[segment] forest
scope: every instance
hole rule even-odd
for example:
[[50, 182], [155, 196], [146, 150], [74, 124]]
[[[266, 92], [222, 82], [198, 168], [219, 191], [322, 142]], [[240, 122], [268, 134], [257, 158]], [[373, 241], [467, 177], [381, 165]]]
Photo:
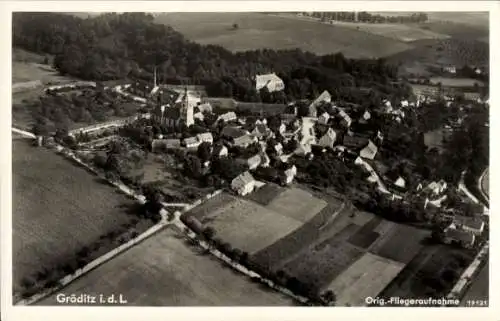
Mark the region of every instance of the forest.
[[[255, 102], [280, 102], [313, 97], [327, 89], [335, 99], [364, 104], [377, 105], [384, 98], [401, 98], [409, 95], [410, 87], [397, 81], [397, 66], [387, 64], [384, 59], [367, 59], [359, 60], [347, 59], [340, 52], [322, 56], [299, 50], [275, 50], [265, 49], [233, 53], [219, 46], [198, 44], [188, 40], [181, 34], [168, 26], [154, 23], [153, 16], [143, 13], [109, 13], [83, 19], [78, 17], [56, 13], [14, 13], [13, 18], [13, 45], [36, 53], [54, 56], [54, 66], [59, 72], [87, 80], [102, 81], [118, 79], [139, 79], [152, 81], [154, 67], [158, 67], [160, 83], [205, 85], [210, 97], [233, 97], [237, 100]], [[285, 91], [280, 93], [256, 92], [254, 82], [255, 74], [274, 72], [285, 82]], [[362, 88], [371, 88], [368, 92]]]

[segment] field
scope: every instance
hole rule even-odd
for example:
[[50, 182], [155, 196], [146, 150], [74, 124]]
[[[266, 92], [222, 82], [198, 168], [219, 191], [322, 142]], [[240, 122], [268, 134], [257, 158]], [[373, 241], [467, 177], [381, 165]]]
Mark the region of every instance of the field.
[[[128, 305], [137, 306], [288, 306], [293, 304], [291, 300], [256, 283], [251, 282], [248, 278], [223, 265], [213, 257], [202, 254], [198, 248], [187, 245], [178, 232], [172, 228], [166, 228], [158, 233], [96, 269], [62, 289], [60, 293], [117, 295], [121, 294], [128, 301]], [[39, 302], [39, 305], [56, 305], [55, 294]]]
[[[319, 54], [327, 54], [341, 51], [346, 56], [350, 58], [383, 57], [412, 48], [411, 46], [401, 41], [345, 27], [324, 24], [313, 21], [306, 21], [255, 13], [228, 13], [174, 13], [164, 14], [156, 18], [156, 22], [169, 25], [183, 34], [189, 39], [202, 44], [213, 44], [220, 45], [232, 51], [238, 51], [253, 50], [262, 48], [285, 49], [293, 49], [297, 48]], [[238, 24], [238, 29], [233, 29], [233, 24]]]
[[433, 77], [429, 79], [431, 83], [436, 85], [440, 83], [445, 87], [473, 87], [475, 83], [479, 86], [484, 86], [484, 83], [478, 80], [469, 78], [457, 78], [437, 77]]
[[[309, 194], [301, 190], [295, 189], [288, 189], [280, 194], [265, 206], [259, 204], [250, 200], [236, 197], [223, 193], [213, 198], [187, 214], [192, 215], [205, 225], [213, 227], [217, 236], [234, 247], [252, 254], [272, 244], [277, 240], [300, 227], [303, 223], [320, 211], [327, 204], [320, 200], [314, 198]], [[302, 206], [285, 206], [293, 199], [296, 205]]]
[[374, 297], [399, 273], [404, 266], [403, 264], [368, 253], [366, 253], [346, 270], [327, 287], [337, 294], [337, 304], [341, 306], [345, 305], [360, 306], [365, 305], [365, 297]]
[[461, 306], [471, 306], [466, 302], [471, 301], [488, 301], [489, 297], [489, 264], [486, 264], [481, 270], [474, 280], [473, 279], [472, 284], [466, 292], [461, 302]]
[[398, 41], [409, 42], [422, 39], [440, 39], [449, 38], [449, 35], [426, 30], [421, 28], [417, 25], [395, 24], [381, 24], [359, 23], [343, 22], [337, 21], [339, 22], [333, 22], [333, 25], [357, 30], [372, 34], [377, 36], [381, 36], [393, 39]]
[[474, 252], [443, 245], [430, 245], [421, 249], [418, 253], [401, 272], [379, 295], [384, 298], [391, 297], [417, 298], [438, 297], [445, 296], [451, 289], [464, 269], [472, 260], [474, 256]]
[[85, 170], [71, 163], [62, 157], [46, 149], [33, 147], [30, 140], [15, 138], [12, 145], [13, 191], [13, 284], [15, 293], [20, 289], [21, 280], [45, 269], [51, 269], [56, 265], [65, 263], [84, 247], [89, 246], [106, 234], [133, 220], [133, 216], [128, 213], [133, 202], [101, 182]]

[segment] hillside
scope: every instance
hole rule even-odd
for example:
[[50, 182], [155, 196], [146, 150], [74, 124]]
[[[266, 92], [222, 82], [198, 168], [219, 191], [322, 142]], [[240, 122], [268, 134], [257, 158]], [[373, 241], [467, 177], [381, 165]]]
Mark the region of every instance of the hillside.
[[[349, 28], [318, 23], [314, 21], [294, 20], [288, 18], [249, 12], [245, 13], [170, 13], [157, 16], [155, 22], [167, 24], [184, 35], [191, 40], [203, 44], [214, 44], [219, 45], [234, 52], [264, 48], [279, 49], [292, 49], [299, 48], [306, 51], [310, 51], [320, 55], [334, 53], [341, 51], [348, 58], [362, 58], [381, 57], [394, 54], [411, 48], [411, 46], [401, 41]], [[234, 29], [232, 24], [237, 24], [238, 28]]]

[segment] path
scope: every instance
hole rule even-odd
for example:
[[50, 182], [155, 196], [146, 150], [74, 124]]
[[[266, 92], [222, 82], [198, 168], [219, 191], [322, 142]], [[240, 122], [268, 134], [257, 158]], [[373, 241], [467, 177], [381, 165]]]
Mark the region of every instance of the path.
[[482, 195], [485, 200], [489, 203], [489, 167], [485, 169], [485, 170], [479, 178], [478, 181], [478, 189]]

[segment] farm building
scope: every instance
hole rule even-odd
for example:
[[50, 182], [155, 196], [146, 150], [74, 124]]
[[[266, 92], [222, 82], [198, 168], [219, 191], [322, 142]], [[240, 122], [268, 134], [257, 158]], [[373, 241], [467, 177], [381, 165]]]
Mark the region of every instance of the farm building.
[[484, 221], [478, 218], [473, 217], [459, 216], [458, 215], [454, 217], [453, 221], [450, 226], [450, 228], [461, 229], [463, 230], [474, 234], [477, 235], [481, 234], [484, 230], [485, 225]]
[[262, 160], [261, 155], [258, 154], [247, 158], [239, 158], [238, 157], [237, 162], [246, 166], [251, 170], [255, 169], [256, 168], [260, 165]]
[[334, 145], [336, 141], [337, 135], [337, 134], [332, 128], [328, 128], [327, 132], [321, 137], [318, 143], [319, 146], [333, 148]]
[[177, 149], [181, 147], [181, 141], [178, 139], [156, 139], [152, 141], [152, 152], [163, 151], [174, 149]]
[[271, 74], [257, 75], [256, 78], [256, 90], [258, 91], [266, 87], [267, 88], [269, 92], [274, 92], [284, 90], [285, 86], [283, 80], [280, 78], [274, 73], [269, 73]]
[[196, 136], [200, 143], [207, 142], [211, 144], [213, 143], [213, 138], [212, 133], [208, 132], [204, 133], [201, 133]]
[[246, 134], [246, 135], [238, 137], [234, 139], [233, 140], [233, 145], [236, 146], [243, 148], [246, 148], [252, 144], [258, 142], [257, 138], [251, 135]]
[[309, 117], [317, 117], [317, 107], [318, 107], [322, 104], [331, 102], [331, 96], [328, 91], [324, 90], [309, 106]]
[[462, 230], [451, 228], [449, 228], [444, 231], [443, 243], [448, 244], [456, 243], [460, 244], [463, 248], [469, 248], [473, 246], [475, 241], [475, 237], [472, 233]]
[[371, 140], [369, 140], [367, 145], [360, 151], [360, 157], [372, 160], [374, 159], [378, 149]]
[[340, 124], [345, 127], [348, 128], [351, 126], [352, 121], [351, 117], [343, 110], [341, 108], [338, 113], [338, 117], [340, 118]]
[[221, 115], [217, 118], [217, 122], [221, 120], [222, 120], [226, 123], [237, 120], [237, 115], [233, 112], [229, 112]]
[[242, 196], [246, 195], [250, 193], [254, 190], [256, 182], [252, 176], [248, 171], [241, 174], [234, 179], [232, 180], [231, 185], [232, 190], [236, 192], [238, 195], [242, 195]]
[[196, 150], [201, 143], [201, 141], [196, 137], [189, 137], [185, 139], [184, 140], [184, 144], [187, 149], [192, 150]]
[[431, 193], [435, 195], [439, 195], [443, 193], [447, 188], [447, 183], [443, 180], [438, 181], [440, 182], [436, 182], [434, 181], [427, 185], [424, 189], [425, 192], [427, 192]]
[[292, 183], [293, 180], [297, 173], [297, 169], [295, 165], [292, 165], [292, 166], [285, 170], [284, 170], [282, 174], [280, 175], [282, 184], [287, 185], [291, 183]]
[[327, 125], [330, 118], [330, 115], [326, 112], [325, 112], [319, 116], [318, 121], [319, 124]]

